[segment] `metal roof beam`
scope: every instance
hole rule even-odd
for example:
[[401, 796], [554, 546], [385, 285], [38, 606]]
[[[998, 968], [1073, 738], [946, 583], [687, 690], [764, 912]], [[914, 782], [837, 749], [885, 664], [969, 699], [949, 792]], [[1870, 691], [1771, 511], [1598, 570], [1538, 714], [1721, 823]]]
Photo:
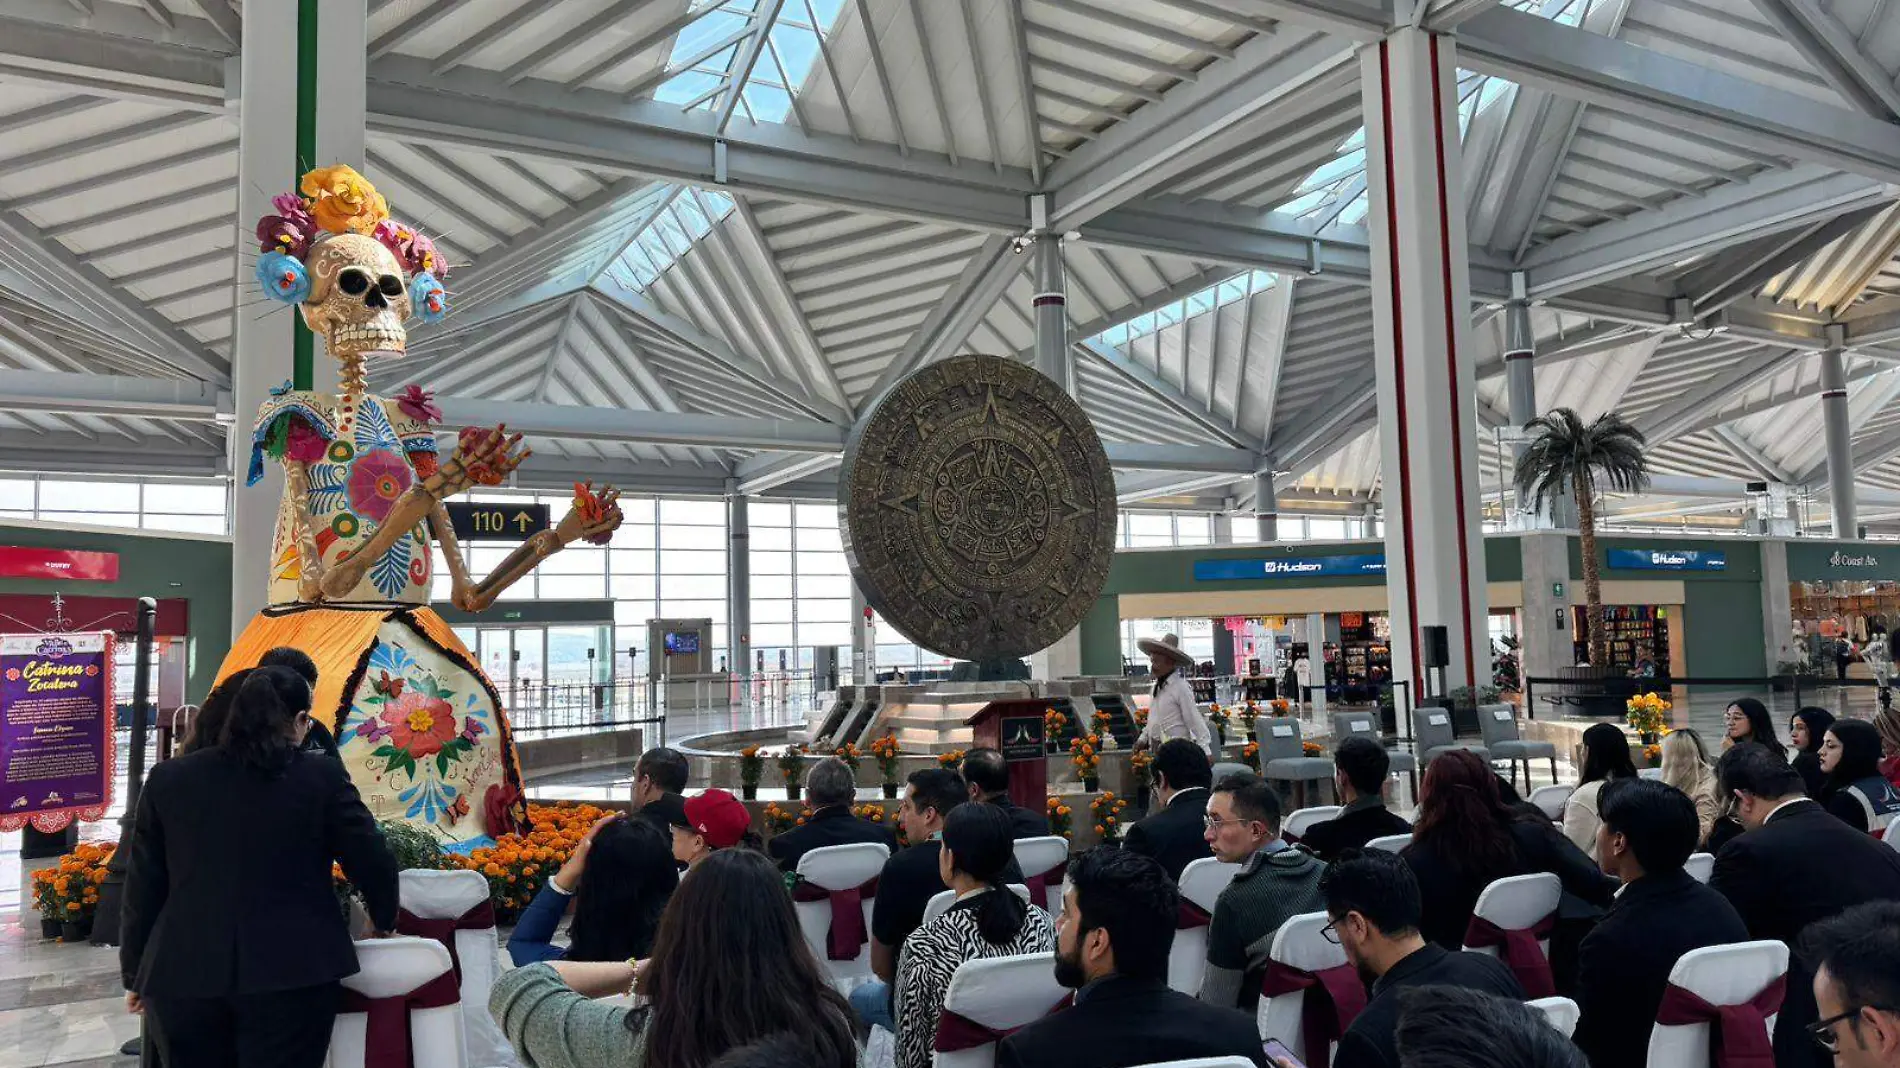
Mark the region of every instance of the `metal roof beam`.
[[1253, 474], [1260, 466], [1258, 454], [1253, 449], [1210, 446], [1175, 445], [1123, 442], [1103, 442], [1111, 467], [1123, 470], [1190, 472], [1222, 475], [1229, 480]]
[[834, 470], [842, 463], [842, 454], [793, 454], [766, 454], [746, 458], [734, 466], [734, 476], [738, 481], [737, 491], [746, 495], [755, 495]]
[[170, 109], [222, 114], [227, 111], [226, 62], [231, 46], [205, 19], [179, 18], [163, 44], [150, 40], [151, 21], [124, 5], [109, 2], [87, 16], [52, 0], [9, 0], [9, 12], [31, 13], [32, 17], [0, 17], [0, 78], [11, 84], [27, 84], [88, 95], [155, 103]]
[[1164, 381], [1159, 375], [1111, 346], [1082, 339], [1074, 343], [1074, 348], [1093, 357], [1125, 379], [1188, 419], [1205, 433], [1236, 446], [1246, 446], [1257, 451], [1261, 443], [1243, 438], [1214, 416], [1205, 406], [1181, 393], [1177, 388]]
[[1012, 249], [1010, 240], [994, 235], [984, 242], [952, 287], [948, 289], [906, 345], [881, 372], [858, 410], [866, 413], [896, 383], [915, 370], [950, 355], [961, 349], [1023, 268], [1028, 257]]
[[739, 417], [501, 401], [458, 396], [437, 398], [446, 424], [476, 426], [504, 424], [525, 434], [604, 442], [699, 446], [722, 449], [843, 453], [845, 428], [821, 421]]
[[1754, 0], [1754, 6], [1848, 103], [1860, 111], [1884, 122], [1900, 118], [1900, 89], [1896, 89], [1893, 78], [1863, 52], [1856, 37], [1820, 0]]
[[1885, 205], [1873, 205], [1789, 232], [1768, 235], [1728, 252], [1676, 282], [1679, 291], [1693, 300], [1698, 315], [1708, 314], [1754, 294], [1773, 279], [1804, 262], [1885, 210]]
[[1740, 461], [1766, 479], [1792, 484], [1794, 478], [1739, 432], [1727, 426], [1719, 426], [1711, 429], [1711, 434], [1729, 450]]
[[1727, 373], [1713, 379], [1705, 380], [1703, 385], [1680, 395], [1674, 402], [1637, 417], [1633, 422], [1643, 431], [1651, 448], [1683, 435], [1686, 428], [1694, 422], [1696, 417], [1718, 405], [1720, 400], [1745, 390], [1762, 379], [1780, 370], [1787, 361], [1803, 354], [1799, 349], [1768, 348], [1755, 351], [1729, 364]]
[[5, 388], [0, 390], [0, 410], [34, 413], [78, 414], [211, 421], [226, 421], [232, 417], [232, 396], [229, 390], [194, 379], [160, 379], [85, 373], [7, 369], [4, 374]]

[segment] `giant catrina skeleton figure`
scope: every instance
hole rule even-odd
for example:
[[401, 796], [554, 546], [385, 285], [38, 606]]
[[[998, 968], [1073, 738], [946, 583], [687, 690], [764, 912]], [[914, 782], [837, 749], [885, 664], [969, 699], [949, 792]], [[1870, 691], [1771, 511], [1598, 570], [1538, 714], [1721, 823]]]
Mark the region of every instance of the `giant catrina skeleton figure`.
[[463, 430], [450, 457], [439, 460], [435, 432], [441, 413], [417, 385], [392, 400], [366, 391], [367, 359], [404, 354], [408, 318], [434, 323], [446, 315], [445, 268], [428, 238], [389, 217], [383, 198], [353, 169], [340, 166], [309, 172], [258, 226], [257, 281], [270, 296], [297, 309], [340, 366], [340, 393], [331, 395], [280, 387], [262, 406], [256, 419], [248, 482], [260, 479], [267, 456], [283, 464], [285, 489], [275, 531], [269, 607], [246, 627], [220, 669], [220, 677], [254, 665], [266, 650], [287, 644], [309, 652], [320, 668], [312, 715], [334, 731], [342, 757], [374, 814], [429, 825], [445, 842], [466, 843], [513, 830], [523, 811], [522, 790], [512, 738], [497, 691], [447, 624], [429, 608], [432, 536], [442, 544], [457, 608], [479, 612], [538, 563], [578, 539], [604, 545], [622, 519], [615, 491], [576, 485], [573, 507], [554, 529], [532, 536], [483, 581], [473, 583], [465, 570], [442, 501], [474, 485], [496, 485], [529, 454], [505, 428]]

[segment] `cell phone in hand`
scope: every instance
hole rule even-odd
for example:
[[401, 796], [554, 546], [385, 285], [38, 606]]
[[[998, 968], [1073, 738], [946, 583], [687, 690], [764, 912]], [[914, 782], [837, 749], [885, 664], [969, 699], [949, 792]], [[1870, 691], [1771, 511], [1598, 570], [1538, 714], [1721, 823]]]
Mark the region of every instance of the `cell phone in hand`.
[[1264, 1053], [1269, 1063], [1274, 1068], [1307, 1068], [1309, 1067], [1281, 1042], [1275, 1039], [1266, 1039], [1263, 1044]]

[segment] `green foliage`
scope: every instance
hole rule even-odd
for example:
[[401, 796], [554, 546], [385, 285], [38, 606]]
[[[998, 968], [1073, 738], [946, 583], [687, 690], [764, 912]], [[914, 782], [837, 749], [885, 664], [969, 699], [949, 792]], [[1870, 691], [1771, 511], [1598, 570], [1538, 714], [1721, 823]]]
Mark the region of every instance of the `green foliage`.
[[1646, 438], [1642, 431], [1616, 413], [1605, 413], [1586, 426], [1573, 409], [1559, 408], [1533, 420], [1525, 426], [1532, 436], [1516, 463], [1514, 482], [1521, 507], [1532, 504], [1546, 506], [1572, 495], [1579, 484], [1589, 492], [1599, 487], [1608, 492], [1635, 493], [1647, 488], [1650, 480], [1645, 452]]

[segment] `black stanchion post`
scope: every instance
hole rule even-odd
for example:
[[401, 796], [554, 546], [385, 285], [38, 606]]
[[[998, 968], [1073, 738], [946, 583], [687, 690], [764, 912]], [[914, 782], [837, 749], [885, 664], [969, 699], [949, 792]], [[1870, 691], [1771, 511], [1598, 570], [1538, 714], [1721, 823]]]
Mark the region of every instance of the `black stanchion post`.
[[155, 627], [156, 601], [149, 597], [141, 597], [138, 605], [128, 778], [124, 813], [120, 819], [120, 844], [108, 863], [106, 881], [102, 884], [93, 927], [92, 943], [102, 945], [119, 945], [120, 923], [127, 859], [145, 767], [146, 753], [146, 720], [150, 703], [152, 666], [151, 655]]

